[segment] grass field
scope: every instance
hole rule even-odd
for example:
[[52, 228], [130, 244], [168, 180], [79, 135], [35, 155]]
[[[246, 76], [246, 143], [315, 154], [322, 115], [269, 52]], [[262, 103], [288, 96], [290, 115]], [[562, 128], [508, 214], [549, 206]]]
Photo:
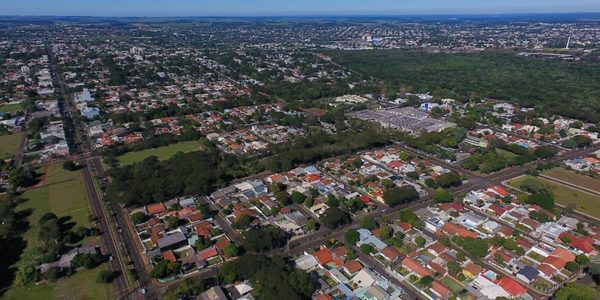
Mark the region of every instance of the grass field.
[[15, 134], [3, 135], [0, 136], [0, 159], [4, 160], [12, 158], [16, 154], [19, 149], [20, 144], [22, 136], [22, 133], [13, 133]]
[[563, 168], [554, 168], [547, 171], [542, 174], [561, 180], [595, 191], [600, 192], [600, 179], [576, 173], [577, 172], [570, 171]]
[[33, 300], [62, 299], [84, 299], [95, 300], [114, 299], [111, 284], [100, 284], [95, 282], [99, 272], [108, 268], [107, 264], [105, 263], [91, 270], [87, 270], [79, 271], [61, 281], [51, 284], [32, 285], [16, 287], [9, 289], [3, 298], [6, 299], [29, 299]]
[[461, 284], [455, 280], [447, 276], [446, 276], [439, 280], [445, 286], [449, 288], [453, 293], [457, 293], [461, 291], [463, 288], [462, 284]]
[[530, 176], [523, 176], [511, 180], [507, 182], [508, 185], [519, 189], [522, 182], [528, 179], [532, 179], [541, 183], [549, 189], [554, 194], [554, 198], [556, 203], [564, 206], [573, 205], [574, 209], [581, 212], [600, 219], [600, 197], [559, 184], [542, 178]]
[[[16, 207], [16, 211], [31, 211], [27, 219], [30, 227], [23, 235], [27, 245], [16, 266], [21, 267], [34, 260], [36, 253], [35, 248], [39, 245], [37, 237], [39, 231], [38, 220], [45, 212], [53, 212], [59, 217], [71, 217], [70, 222], [75, 222], [76, 226], [85, 226], [89, 224], [89, 216], [91, 211], [80, 171], [65, 171], [60, 163], [47, 166], [46, 170], [39, 170], [43, 173], [40, 184], [26, 191], [21, 198], [25, 200]], [[12, 286], [3, 297], [10, 299], [56, 299], [60, 298], [87, 299], [110, 299], [112, 294], [111, 285], [96, 284], [97, 273], [107, 266], [103, 265], [92, 270], [81, 271], [57, 283], [21, 286]]]
[[22, 110], [22, 108], [20, 104], [7, 104], [5, 105], [0, 105], [0, 112], [5, 113], [13, 112], [17, 111]]
[[164, 160], [168, 159], [180, 151], [185, 153], [189, 152], [198, 151], [202, 149], [202, 145], [200, 141], [187, 141], [165, 146], [156, 148], [133, 152], [129, 152], [117, 157], [117, 158], [121, 165], [129, 165], [138, 162], [142, 161], [146, 158], [152, 156], [157, 156], [159, 160]]

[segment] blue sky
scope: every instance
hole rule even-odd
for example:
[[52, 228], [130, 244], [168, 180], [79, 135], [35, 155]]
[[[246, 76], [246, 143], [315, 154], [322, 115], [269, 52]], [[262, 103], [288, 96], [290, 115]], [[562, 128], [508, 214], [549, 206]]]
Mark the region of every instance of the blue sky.
[[413, 14], [445, 14], [468, 13], [529, 13], [552, 12], [600, 12], [600, 0], [0, 0], [0, 15], [56, 15], [67, 16], [71, 15], [84, 16], [267, 16], [284, 15], [288, 16], [297, 15], [355, 15], [384, 14], [388, 15]]

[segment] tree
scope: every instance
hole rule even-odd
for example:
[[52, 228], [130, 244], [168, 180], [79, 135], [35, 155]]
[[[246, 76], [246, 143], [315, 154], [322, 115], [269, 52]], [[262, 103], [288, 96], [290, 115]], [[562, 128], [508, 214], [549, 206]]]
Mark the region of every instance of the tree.
[[463, 243], [462, 248], [466, 251], [472, 256], [476, 258], [481, 258], [485, 257], [488, 253], [488, 245], [486, 241], [480, 238], [476, 238], [468, 237], [464, 239]]
[[580, 269], [580, 265], [576, 262], [567, 262], [566, 266], [565, 264], [565, 269], [567, 269], [569, 271], [574, 273], [579, 271]]
[[376, 228], [377, 228], [377, 224], [374, 218], [369, 216], [368, 216], [364, 218], [363, 219], [361, 222], [361, 227], [367, 229], [372, 230]]
[[297, 191], [293, 191], [291, 195], [291, 198], [293, 202], [299, 204], [304, 202], [306, 197], [305, 195]]
[[450, 172], [441, 175], [436, 178], [436, 182], [438, 183], [440, 187], [445, 188], [453, 187], [456, 186], [460, 186], [462, 183], [462, 179], [459, 173], [455, 172]]
[[576, 256], [576, 260], [575, 260], [580, 266], [584, 266], [588, 264], [589, 264], [590, 260], [587, 256], [588, 255], [582, 254], [580, 254]]
[[534, 150], [534, 154], [538, 157], [543, 159], [552, 157], [556, 155], [559, 151], [557, 147], [550, 145], [542, 145]]
[[110, 283], [116, 278], [118, 274], [115, 272], [114, 272], [107, 270], [102, 270], [98, 275], [96, 281], [98, 283]]
[[360, 247], [361, 254], [362, 253], [368, 255], [374, 251], [373, 246], [372, 246], [368, 244], [362, 244]]
[[453, 197], [451, 193], [445, 190], [438, 190], [435, 194], [433, 200], [437, 203], [449, 203], [453, 201]]
[[252, 218], [250, 215], [244, 214], [240, 216], [239, 216], [233, 225], [234, 228], [239, 229], [246, 229], [251, 224], [253, 219]]
[[348, 229], [350, 230], [346, 231], [345, 236], [344, 236], [346, 241], [351, 244], [355, 244], [360, 240], [360, 236], [358, 232], [357, 231], [353, 229]]
[[235, 244], [231, 243], [229, 243], [223, 250], [224, 255], [229, 258], [234, 257], [238, 255], [238, 249]]
[[259, 252], [266, 251], [284, 246], [287, 240], [287, 237], [284, 231], [277, 227], [270, 225], [260, 229], [253, 229], [248, 231], [244, 233], [245, 238], [243, 246], [246, 251], [253, 252]]
[[134, 224], [139, 224], [145, 222], [148, 218], [148, 217], [145, 213], [141, 212], [136, 212], [131, 215], [131, 218]]
[[386, 240], [391, 239], [394, 233], [393, 229], [390, 226], [386, 225], [385, 225], [380, 227], [380, 237], [382, 240]]
[[544, 192], [540, 193], [536, 193], [532, 194], [528, 197], [528, 203], [532, 204], [536, 204], [545, 209], [550, 211], [554, 208], [554, 204], [555, 206], [553, 195], [548, 192]]
[[424, 238], [421, 236], [417, 236], [415, 239], [415, 241], [416, 245], [420, 248], [424, 246], [426, 242], [425, 238]]
[[294, 269], [289, 276], [289, 280], [290, 284], [294, 290], [306, 298], [310, 298], [316, 290], [318, 286], [311, 278], [309, 274], [304, 271], [300, 269]]
[[76, 163], [71, 160], [67, 160], [69, 161], [64, 162], [62, 166], [64, 170], [72, 171], [77, 170], [78, 167]]
[[398, 205], [405, 204], [409, 203], [418, 199], [419, 199], [419, 195], [415, 188], [410, 185], [406, 185], [408, 186], [404, 186], [390, 189], [384, 192], [383, 198], [385, 203], [389, 206], [393, 207]]
[[400, 221], [410, 223], [412, 227], [419, 228], [423, 228], [424, 224], [424, 223], [414, 212], [407, 210], [402, 210], [401, 212], [400, 210], [398, 217]]
[[74, 269], [83, 268], [87, 269], [91, 269], [97, 266], [101, 263], [102, 263], [103, 259], [101, 255], [97, 254], [80, 253], [76, 255], [75, 256], [71, 262], [71, 267]]
[[434, 279], [433, 277], [429, 276], [424, 276], [424, 277], [420, 279], [418, 285], [419, 285], [423, 287], [428, 287], [433, 283]]
[[599, 292], [591, 286], [578, 283], [569, 283], [564, 286], [556, 291], [552, 299], [561, 300], [591, 300], [600, 299], [600, 292]]
[[305, 226], [306, 230], [310, 231], [314, 231], [318, 229], [319, 224], [313, 219], [311, 218], [306, 221]]
[[320, 217], [320, 222], [328, 228], [334, 229], [342, 225], [347, 224], [351, 222], [351, 220], [347, 213], [340, 209], [336, 207], [329, 207]]
[[158, 262], [157, 262], [153, 269], [150, 273], [151, 277], [160, 279], [165, 278], [171, 275], [175, 272], [180, 269], [180, 264], [176, 263], [173, 263], [167, 260], [162, 260]]
[[459, 272], [461, 268], [459, 263], [455, 261], [450, 261], [447, 265], [448, 273], [453, 276], [454, 276]]

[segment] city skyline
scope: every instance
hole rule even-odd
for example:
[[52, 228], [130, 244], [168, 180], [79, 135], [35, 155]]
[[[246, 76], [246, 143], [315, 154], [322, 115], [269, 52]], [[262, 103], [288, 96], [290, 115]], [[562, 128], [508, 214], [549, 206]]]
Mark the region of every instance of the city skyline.
[[600, 2], [587, 0], [575, 0], [571, 1], [555, 0], [546, 1], [538, 0], [518, 1], [514, 0], [496, 1], [487, 1], [461, 0], [453, 1], [427, 0], [416, 2], [401, 2], [385, 0], [371, 1], [367, 3], [354, 0], [347, 1], [335, 0], [326, 1], [302, 0], [291, 3], [287, 1], [261, 0], [252, 2], [237, 0], [222, 1], [184, 0], [171, 1], [157, 0], [150, 1], [132, 0], [126, 2], [111, 0], [104, 1], [100, 3], [74, 0], [58, 1], [26, 0], [15, 2], [5, 3], [1, 15], [74, 16], [136, 17], [217, 16], [275, 16], [348, 15], [400, 15], [423, 14], [487, 14], [593, 12], [600, 11]]

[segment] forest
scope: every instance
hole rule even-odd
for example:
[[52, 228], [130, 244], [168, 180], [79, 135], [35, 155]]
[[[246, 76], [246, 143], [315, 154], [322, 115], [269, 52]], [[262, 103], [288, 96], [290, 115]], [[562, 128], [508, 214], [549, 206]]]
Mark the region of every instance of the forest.
[[597, 92], [600, 87], [600, 63], [595, 63], [525, 57], [512, 53], [495, 53], [491, 52], [447, 54], [400, 50], [376, 50], [374, 51], [330, 51], [326, 53], [335, 61], [355, 71], [383, 80], [383, 86], [392, 94], [398, 90], [417, 92], [431, 92], [434, 96], [455, 98], [461, 100], [478, 100], [485, 98], [508, 100], [528, 107], [537, 106], [551, 112], [596, 123], [600, 120], [600, 96]]

